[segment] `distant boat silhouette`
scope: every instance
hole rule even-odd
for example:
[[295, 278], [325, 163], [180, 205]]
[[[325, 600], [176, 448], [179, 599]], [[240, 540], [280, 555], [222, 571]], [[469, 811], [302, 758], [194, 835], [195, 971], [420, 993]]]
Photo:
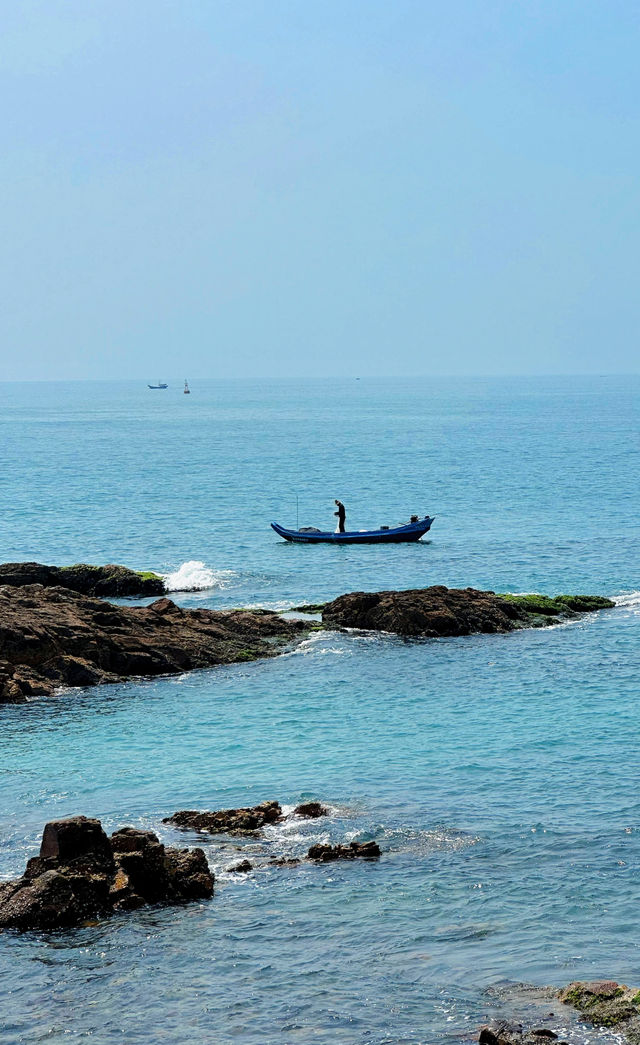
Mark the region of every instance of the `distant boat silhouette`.
[[158, 383], [154, 385], [152, 384], [148, 384], [148, 388], [151, 389], [166, 389], [168, 388], [168, 384], [160, 381], [158, 381]]
[[184, 389], [184, 394], [190, 394], [190, 390], [188, 386], [187, 380], [185, 378]]

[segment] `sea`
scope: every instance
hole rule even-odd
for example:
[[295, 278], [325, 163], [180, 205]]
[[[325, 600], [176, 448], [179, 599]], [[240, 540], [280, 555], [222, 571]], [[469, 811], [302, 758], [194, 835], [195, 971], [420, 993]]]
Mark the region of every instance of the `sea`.
[[[176, 602], [187, 607], [266, 607], [282, 611], [349, 592], [447, 585], [505, 592], [588, 593], [610, 596], [616, 608], [545, 630], [413, 642], [388, 634], [318, 632], [274, 659], [92, 689], [72, 689], [0, 709], [0, 879], [20, 876], [48, 820], [80, 814], [99, 818], [108, 831], [127, 825], [151, 829], [168, 845], [202, 845], [217, 879], [213, 899], [179, 908], [145, 908], [64, 932], [0, 935], [0, 1043], [171, 1045], [433, 1045], [474, 1042], [483, 1023], [502, 1017], [553, 1030], [572, 1045], [620, 1041], [613, 1031], [593, 1029], [537, 988], [605, 978], [640, 987], [640, 692], [640, 376], [197, 381], [169, 380], [167, 390], [151, 390], [142, 382], [0, 384], [0, 561], [114, 563], [164, 574]], [[178, 808], [217, 810], [277, 799], [287, 812], [312, 797], [328, 806], [329, 817], [310, 822], [291, 815], [256, 838], [202, 837], [161, 822]], [[334, 498], [344, 501], [351, 530], [400, 524], [414, 514], [436, 516], [430, 533], [417, 545], [336, 547], [287, 544], [270, 529], [270, 522], [334, 529]], [[269, 856], [302, 856], [315, 841], [377, 840], [382, 852], [379, 861], [269, 868]], [[228, 869], [246, 856], [256, 867], [246, 875]]]

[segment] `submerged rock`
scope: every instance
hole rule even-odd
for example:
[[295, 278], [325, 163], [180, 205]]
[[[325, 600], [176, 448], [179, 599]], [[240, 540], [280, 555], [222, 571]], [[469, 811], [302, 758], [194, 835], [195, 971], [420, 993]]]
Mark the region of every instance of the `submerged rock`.
[[45, 587], [60, 586], [82, 594], [101, 597], [151, 596], [164, 594], [166, 590], [162, 577], [154, 573], [135, 571], [123, 566], [112, 564], [101, 566], [80, 564], [64, 567], [50, 566], [33, 562], [0, 564], [0, 584], [19, 587], [35, 584], [40, 584]]
[[283, 818], [280, 804], [275, 801], [267, 801], [255, 807], [222, 810], [210, 812], [206, 811], [188, 810], [179, 811], [164, 819], [163, 823], [169, 823], [180, 828], [215, 834], [223, 833], [240, 835], [254, 834], [267, 824], [276, 822]]
[[542, 596], [511, 596], [473, 589], [450, 589], [443, 586], [433, 586], [428, 588], [402, 591], [360, 592], [343, 595], [326, 605], [321, 616], [326, 626], [386, 631], [409, 637], [431, 637], [460, 636], [472, 634], [509, 632], [520, 628], [545, 626], [584, 612], [614, 607], [613, 601], [596, 596], [562, 596], [552, 599]]
[[316, 844], [309, 849], [307, 855], [309, 859], [319, 862], [330, 862], [338, 860], [352, 860], [357, 858], [376, 859], [380, 857], [381, 851], [376, 842], [371, 841], [364, 843], [352, 842], [348, 845], [340, 845]]
[[39, 856], [29, 860], [22, 878], [0, 884], [0, 929], [49, 930], [79, 925], [87, 919], [105, 915], [115, 910], [130, 910], [149, 904], [172, 904], [209, 897], [213, 894], [214, 881], [202, 849], [181, 850], [164, 847], [153, 832], [126, 827], [107, 837], [99, 820], [78, 816], [71, 819], [51, 822], [45, 825]]
[[147, 606], [118, 606], [65, 589], [34, 584], [23, 587], [0, 586], [0, 702], [24, 702], [29, 696], [49, 694], [62, 686], [83, 686], [120, 682], [133, 677], [151, 677], [275, 655], [278, 651], [277, 642], [289, 641], [307, 630], [302, 621], [286, 620], [271, 612], [184, 610], [165, 597]]

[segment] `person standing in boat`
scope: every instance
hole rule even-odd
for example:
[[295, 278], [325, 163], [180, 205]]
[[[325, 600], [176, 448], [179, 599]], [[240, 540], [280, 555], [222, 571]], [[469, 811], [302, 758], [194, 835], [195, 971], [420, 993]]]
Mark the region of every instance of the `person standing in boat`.
[[333, 514], [338, 516], [338, 528], [337, 532], [344, 533], [345, 531], [345, 522], [346, 512], [344, 504], [340, 501], [336, 499], [334, 503], [336, 504], [338, 510]]

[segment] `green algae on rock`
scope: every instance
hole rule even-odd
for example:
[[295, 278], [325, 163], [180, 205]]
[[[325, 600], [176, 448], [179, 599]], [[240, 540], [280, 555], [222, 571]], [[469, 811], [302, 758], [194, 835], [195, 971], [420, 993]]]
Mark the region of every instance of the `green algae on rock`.
[[60, 567], [31, 562], [23, 563], [6, 563], [0, 565], [0, 584], [15, 587], [37, 584], [47, 587], [63, 587], [80, 594], [98, 597], [142, 597], [162, 595], [166, 592], [164, 581], [159, 575], [148, 571], [136, 571], [117, 564], [109, 564], [102, 566], [80, 563]]
[[597, 1026], [616, 1028], [634, 1045], [640, 1044], [640, 992], [637, 987], [631, 988], [613, 981], [592, 981], [588, 982], [574, 981], [558, 993], [559, 1000], [577, 1009], [591, 1023]]
[[504, 633], [524, 628], [550, 626], [562, 620], [577, 618], [581, 613], [615, 607], [611, 600], [597, 596], [563, 596], [552, 598], [541, 595], [500, 595], [493, 592], [473, 589], [450, 589], [443, 586], [433, 586], [428, 588], [401, 591], [359, 592], [344, 595], [326, 604], [322, 612], [322, 621], [325, 626], [385, 631], [415, 638], [452, 637], [476, 634]]
[[505, 593], [497, 596], [519, 610], [523, 615], [522, 621], [516, 626], [525, 627], [543, 627], [556, 622], [545, 618], [570, 618], [584, 613], [595, 612], [605, 609], [614, 608], [615, 604], [612, 600], [600, 596], [588, 595], [560, 595], [552, 597], [539, 594], [516, 595]]

